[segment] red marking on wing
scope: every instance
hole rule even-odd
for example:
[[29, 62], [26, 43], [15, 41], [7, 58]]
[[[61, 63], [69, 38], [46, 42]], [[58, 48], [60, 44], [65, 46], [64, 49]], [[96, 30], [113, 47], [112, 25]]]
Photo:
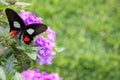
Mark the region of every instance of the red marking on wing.
[[30, 38], [26, 36], [25, 37], [23, 40], [26, 42], [30, 41]]
[[13, 36], [16, 35], [17, 31], [15, 30], [10, 30], [10, 32]]

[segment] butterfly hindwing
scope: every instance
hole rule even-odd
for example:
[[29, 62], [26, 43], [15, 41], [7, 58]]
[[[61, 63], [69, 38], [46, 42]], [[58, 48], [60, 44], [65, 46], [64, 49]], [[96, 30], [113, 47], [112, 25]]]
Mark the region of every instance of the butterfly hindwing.
[[9, 22], [10, 28], [10, 32], [14, 35], [19, 32], [23, 29], [24, 29], [25, 25], [23, 21], [17, 13], [11, 9], [7, 8], [5, 11]]
[[33, 37], [28, 34], [29, 33], [25, 32], [23, 34], [23, 38], [22, 38], [25, 43], [28, 44], [33, 40]]
[[47, 26], [44, 24], [31, 24], [27, 26], [26, 25], [25, 32], [23, 34], [23, 41], [27, 44], [29, 44], [33, 39], [33, 37], [41, 33], [42, 33], [47, 30]]
[[47, 30], [47, 26], [44, 24], [31, 24], [27, 26], [26, 29], [27, 33], [31, 36], [33, 37], [37, 35], [42, 33]]

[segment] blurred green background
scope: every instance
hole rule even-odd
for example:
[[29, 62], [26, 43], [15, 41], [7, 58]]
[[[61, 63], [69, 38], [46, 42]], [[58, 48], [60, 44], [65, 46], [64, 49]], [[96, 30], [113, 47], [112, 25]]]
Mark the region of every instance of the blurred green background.
[[120, 78], [120, 0], [20, 0], [26, 2], [33, 4], [32, 5], [32, 6], [25, 8], [28, 10], [33, 12], [34, 13], [38, 16], [43, 18], [43, 23], [47, 24], [48, 25], [57, 32], [57, 36], [56, 41], [58, 47], [64, 47], [65, 49], [64, 51], [59, 53], [54, 57], [52, 65], [46, 65], [38, 66], [36, 67], [40, 67], [41, 70], [51, 72], [58, 72], [60, 76], [61, 76], [66, 80], [119, 80]]
[[58, 47], [64, 47], [65, 49], [64, 51], [57, 54], [53, 59], [53, 64], [49, 65], [45, 65], [35, 66], [40, 68], [42, 70], [40, 71], [54, 72], [58, 72], [60, 76], [61, 76], [66, 80], [119, 80], [120, 78], [120, 0], [19, 0], [22, 1], [27, 2], [32, 4], [32, 6], [26, 7], [26, 10], [30, 11], [34, 13], [38, 16], [43, 18], [43, 23], [47, 24], [48, 25], [57, 32], [57, 36], [56, 41]]

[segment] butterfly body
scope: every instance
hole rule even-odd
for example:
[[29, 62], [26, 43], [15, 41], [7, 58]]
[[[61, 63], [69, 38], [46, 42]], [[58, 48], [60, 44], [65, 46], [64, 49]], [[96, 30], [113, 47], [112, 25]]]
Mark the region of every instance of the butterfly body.
[[11, 9], [7, 8], [6, 11], [5, 11], [9, 22], [10, 28], [10, 32], [13, 36], [16, 35], [17, 35], [19, 39], [21, 39], [27, 44], [29, 44], [33, 39], [33, 37], [37, 35], [42, 33], [47, 30], [47, 26], [45, 24], [39, 23], [30, 24], [26, 26], [24, 22], [21, 18], [16, 12]]

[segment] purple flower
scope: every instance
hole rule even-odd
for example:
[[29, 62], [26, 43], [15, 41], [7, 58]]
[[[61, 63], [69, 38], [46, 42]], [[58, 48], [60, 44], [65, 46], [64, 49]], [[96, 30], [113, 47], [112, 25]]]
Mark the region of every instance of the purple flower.
[[52, 60], [52, 56], [56, 54], [53, 50], [53, 47], [55, 47], [55, 43], [56, 33], [57, 32], [53, 31], [49, 26], [46, 32], [47, 36], [47, 38], [45, 38], [42, 36], [37, 36], [34, 40], [34, 46], [39, 48], [40, 49], [36, 50], [36, 53], [40, 55], [39, 56], [38, 63], [41, 64], [51, 64]]
[[[40, 72], [39, 69], [27, 70], [27, 71], [24, 71], [21, 73], [23, 77], [24, 77], [26, 80], [37, 80], [35, 78], [39, 78], [42, 75], [39, 73]], [[38, 79], [37, 79], [38, 80]]]
[[56, 34], [55, 30], [54, 32], [49, 26], [46, 32], [47, 33], [47, 37], [51, 42], [51, 46], [53, 46], [54, 48], [55, 44]]
[[52, 56], [49, 56], [45, 58], [43, 57], [42, 57], [38, 59], [38, 63], [42, 65], [43, 64], [47, 64], [45, 63], [50, 64], [52, 63]]
[[20, 10], [22, 11], [19, 13], [19, 15], [22, 19], [24, 22], [26, 26], [30, 24], [37, 23], [42, 23], [42, 18], [37, 18], [36, 15], [30, 12], [25, 12], [24, 10]]
[[[53, 50], [53, 47], [55, 47], [55, 43], [56, 33], [57, 32], [53, 31], [49, 26], [46, 32], [47, 36], [46, 38], [45, 38], [41, 36], [39, 36], [36, 38], [35, 38], [34, 42], [34, 46], [39, 48], [40, 49], [36, 50], [36, 52], [39, 56], [38, 63], [41, 64], [51, 64], [52, 60], [52, 56], [56, 54]], [[25, 10], [21, 10], [21, 13], [20, 11], [19, 15], [22, 19], [24, 22], [26, 26], [30, 24], [38, 23], [42, 23], [42, 18], [37, 18], [36, 15], [32, 14], [34, 13], [23, 11]]]
[[60, 76], [56, 73], [50, 73], [50, 74], [46, 72], [41, 72], [41, 74], [39, 69], [34, 69], [32, 70], [28, 70], [24, 71], [21, 73], [23, 77], [27, 80], [63, 80], [63, 78], [59, 77]]
[[39, 48], [40, 49], [36, 50], [36, 52], [39, 56], [38, 62], [39, 64], [43, 64], [48, 63], [46, 64], [51, 64], [52, 58], [53, 53], [54, 55], [54, 51], [52, 49], [53, 47], [51, 45], [51, 41], [48, 39], [41, 36], [37, 36], [34, 40], [34, 46]]

